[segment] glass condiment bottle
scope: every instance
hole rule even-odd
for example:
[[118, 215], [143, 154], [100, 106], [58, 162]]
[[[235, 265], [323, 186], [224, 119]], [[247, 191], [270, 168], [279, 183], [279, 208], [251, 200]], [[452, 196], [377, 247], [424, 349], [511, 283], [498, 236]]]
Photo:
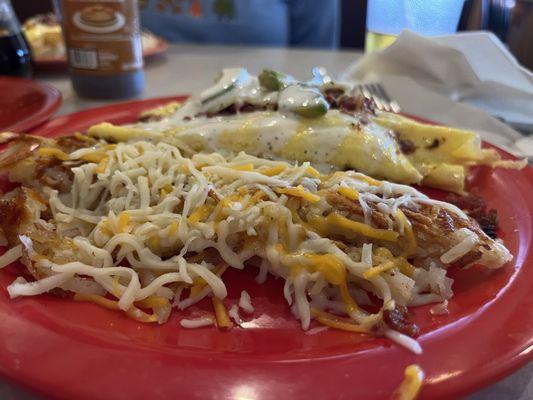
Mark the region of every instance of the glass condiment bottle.
[[9, 0], [0, 0], [0, 75], [8, 75], [24, 77], [31, 77], [32, 73], [31, 56], [28, 46], [21, 31], [20, 24], [14, 12], [11, 4]]

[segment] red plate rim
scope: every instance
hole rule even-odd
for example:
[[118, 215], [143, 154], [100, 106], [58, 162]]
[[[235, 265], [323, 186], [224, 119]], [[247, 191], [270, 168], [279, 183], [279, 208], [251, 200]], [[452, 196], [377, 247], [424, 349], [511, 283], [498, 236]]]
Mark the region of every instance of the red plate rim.
[[1, 76], [0, 80], [11, 83], [11, 84], [28, 88], [41, 93], [45, 96], [45, 100], [41, 108], [36, 112], [20, 120], [16, 123], [2, 129], [6, 131], [23, 132], [32, 129], [46, 121], [59, 107], [62, 101], [62, 96], [60, 91], [56, 88], [50, 85], [33, 81], [34, 80], [13, 77]]
[[[509, 374], [533, 358], [533, 319], [526, 313], [533, 305], [533, 296], [529, 295], [533, 289], [533, 255], [530, 249], [532, 235], [533, 204], [525, 197], [533, 195], [533, 169], [529, 168], [515, 174], [529, 186], [520, 188], [524, 195], [520, 198], [520, 192], [514, 193], [513, 200], [523, 206], [520, 224], [520, 240], [513, 269], [501, 292], [492, 301], [482, 306], [468, 322], [462, 318], [452, 325], [424, 334], [420, 340], [424, 349], [445, 356], [439, 360], [433, 359], [433, 363], [446, 365], [440, 374], [428, 376], [431, 380], [422, 391], [421, 398], [452, 398], [472, 392]], [[219, 353], [205, 360], [203, 353], [195, 354], [186, 351], [179, 357], [184, 373], [191, 368], [200, 374], [218, 372], [208, 378], [215, 389], [208, 392], [213, 396], [224, 398], [236, 395], [223, 385], [231, 370], [255, 386], [257, 398], [273, 398], [287, 395], [291, 390], [294, 398], [298, 399], [311, 392], [322, 393], [320, 386], [336, 384], [336, 380], [326, 375], [330, 369], [341, 369], [353, 366], [354, 358], [369, 369], [375, 368], [378, 373], [387, 376], [389, 366], [381, 361], [400, 357], [408, 363], [417, 362], [417, 358], [396, 347], [381, 347], [349, 354], [303, 359], [288, 357], [265, 357], [254, 359], [242, 354]], [[103, 362], [105, 370], [116, 375], [100, 378], [99, 383], [116, 384], [117, 397], [152, 395], [156, 398], [167, 398], [168, 393], [142, 389], [141, 383], [147, 384], [146, 379], [117, 383], [116, 378], [126, 376], [119, 368], [130, 368], [135, 374], [142, 374], [142, 369], [135, 366], [139, 362], [151, 366], [161, 379], [171, 385], [190, 385], [189, 395], [199, 389], [196, 383], [176, 378], [176, 356], [144, 348], [134, 349], [126, 344], [118, 348], [107, 348], [106, 344], [84, 336], [78, 340], [36, 327], [34, 337], [48, 340], [41, 350], [65, 348], [69, 350], [69, 357], [84, 356], [94, 352], [91, 362]], [[183, 100], [186, 96], [169, 97], [125, 102], [78, 112], [51, 120], [32, 132], [46, 136], [62, 133], [71, 133], [106, 119], [119, 123], [125, 123], [141, 111], [174, 100]], [[486, 344], [488, 350], [495, 350], [492, 346], [502, 345], [506, 350], [491, 358], [477, 354], [487, 362], [477, 369], [468, 371], [454, 371], [448, 359], [456, 355], [437, 348], [444, 342], [475, 328], [479, 334], [480, 341], [490, 333], [492, 342]], [[57, 385], [52, 385], [33, 371], [34, 376], [28, 376], [5, 351], [0, 350], [0, 372], [10, 379], [33, 390], [60, 398], [66, 398], [76, 393], [81, 398], [95, 397], [95, 393], [82, 384], [75, 385], [77, 392], [67, 388], [62, 393]], [[13, 334], [27, 335], [28, 330], [35, 328], [30, 321], [18, 318], [0, 303], [0, 317], [6, 321], [0, 326], [0, 343], [6, 343]], [[476, 345], [476, 339], [465, 339], [464, 343], [455, 343], [465, 352]], [[310, 384], [323, 377], [324, 383], [302, 388], [303, 382]], [[514, 335], [520, 335], [515, 344], [504, 345]], [[505, 158], [514, 159], [509, 153], [499, 150]], [[84, 382], [91, 382], [94, 376], [84, 376]], [[501, 328], [495, 324], [506, 322]], [[293, 378], [290, 385], [287, 377]], [[385, 397], [389, 392], [376, 397]], [[180, 393], [173, 389], [172, 394]], [[175, 366], [170, 372], [169, 366]]]

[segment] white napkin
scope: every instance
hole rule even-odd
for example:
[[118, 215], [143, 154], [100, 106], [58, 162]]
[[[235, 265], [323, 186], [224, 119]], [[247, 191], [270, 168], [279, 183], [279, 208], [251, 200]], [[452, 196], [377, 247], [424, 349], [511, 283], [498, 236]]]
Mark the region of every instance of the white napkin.
[[473, 32], [427, 38], [407, 30], [402, 32], [393, 44], [380, 52], [368, 54], [348, 68], [341, 76], [342, 80], [361, 82], [381, 82], [389, 95], [399, 103], [403, 111], [442, 123], [479, 131], [483, 138], [519, 155], [524, 154], [524, 150], [517, 147], [514, 142], [524, 140], [521, 134], [489, 114], [513, 123], [533, 125], [533, 74], [522, 67], [493, 34], [486, 32]]

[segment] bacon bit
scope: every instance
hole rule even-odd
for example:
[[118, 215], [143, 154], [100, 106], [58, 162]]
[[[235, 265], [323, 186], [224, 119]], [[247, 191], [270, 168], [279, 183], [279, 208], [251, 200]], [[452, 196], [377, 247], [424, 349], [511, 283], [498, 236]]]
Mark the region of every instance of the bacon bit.
[[467, 213], [472, 218], [477, 221], [480, 227], [490, 238], [495, 239], [497, 236], [497, 231], [499, 230], [498, 211], [494, 209], [487, 210], [486, 202], [484, 198], [478, 195], [470, 194], [463, 196], [453, 194], [449, 194], [445, 200], [446, 201], [455, 205]]
[[259, 110], [263, 110], [267, 108], [264, 106], [255, 105], [248, 103], [244, 103], [239, 109], [238, 111], [242, 113], [251, 112]]
[[427, 147], [426, 145], [426, 149], [434, 149], [440, 146], [440, 140], [437, 138], [435, 138]]
[[147, 114], [146, 115], [142, 115], [138, 117], [139, 122], [158, 122], [164, 119], [165, 118], [163, 115]]
[[334, 97], [334, 98], [338, 98], [339, 97], [345, 93], [344, 89], [340, 88], [329, 88], [324, 91], [324, 93], [327, 97], [328, 95]]
[[479, 224], [481, 229], [491, 238], [496, 240], [497, 234], [498, 229], [499, 231], [499, 226], [498, 215], [497, 210], [491, 209], [484, 215], [480, 215], [475, 218]]
[[390, 328], [407, 335], [413, 337], [417, 337], [419, 334], [419, 329], [417, 325], [409, 321], [409, 315], [407, 307], [398, 305], [392, 310], [383, 310], [383, 320]]
[[408, 155], [414, 153], [417, 149], [416, 145], [410, 140], [408, 139], [403, 139], [398, 135], [396, 135], [396, 140], [399, 146], [400, 150], [404, 155]]
[[338, 88], [329, 88], [324, 91], [324, 96], [326, 100], [330, 105], [333, 109], [334, 108], [338, 107], [337, 100], [345, 93], [344, 89]]
[[233, 104], [219, 111], [215, 112], [210, 112], [200, 113], [196, 116], [206, 116], [207, 118], [211, 118], [216, 116], [233, 115], [240, 113], [244, 113], [256, 111], [261, 111], [275, 108], [271, 105], [259, 105], [248, 103], [243, 103], [242, 105], [238, 104]]
[[375, 111], [376, 107], [374, 100], [368, 98], [360, 94], [359, 95], [349, 96], [343, 96], [337, 101], [338, 107], [342, 113], [352, 115], [358, 112], [373, 115], [375, 115]]

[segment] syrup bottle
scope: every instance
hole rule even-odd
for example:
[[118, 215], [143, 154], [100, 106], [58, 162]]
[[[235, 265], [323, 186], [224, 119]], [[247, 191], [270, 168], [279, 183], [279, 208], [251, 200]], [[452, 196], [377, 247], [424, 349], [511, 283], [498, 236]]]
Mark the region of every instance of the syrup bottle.
[[137, 0], [108, 1], [104, 0], [93, 1], [87, 0], [61, 0], [62, 23], [66, 45], [72, 83], [74, 90], [82, 97], [101, 99], [117, 99], [137, 96], [144, 90], [144, 77], [138, 6]]

